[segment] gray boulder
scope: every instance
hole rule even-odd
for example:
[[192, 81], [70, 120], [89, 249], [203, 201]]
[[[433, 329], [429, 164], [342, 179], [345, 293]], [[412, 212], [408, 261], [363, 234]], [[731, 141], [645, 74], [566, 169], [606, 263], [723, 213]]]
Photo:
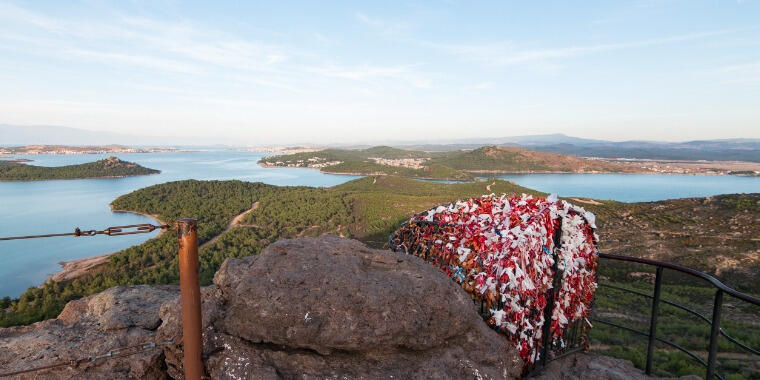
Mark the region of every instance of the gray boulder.
[[[227, 260], [215, 276], [215, 285], [202, 290], [204, 363], [209, 376], [215, 379], [373, 379], [377, 378], [498, 379], [519, 377], [523, 363], [504, 338], [486, 326], [477, 313], [469, 295], [440, 271], [416, 257], [369, 249], [360, 242], [332, 237], [280, 241], [273, 244], [258, 256]], [[79, 359], [146, 342], [172, 340], [176, 342], [123, 357], [107, 357], [94, 361], [15, 376], [22, 379], [145, 379], [182, 378], [181, 319], [178, 288], [174, 286], [131, 286], [112, 288], [93, 296], [70, 302], [57, 318], [28, 326], [0, 329], [0, 374]]]
[[[666, 378], [648, 376], [642, 371], [634, 366], [630, 360], [619, 359], [591, 353], [576, 353], [551, 362], [547, 366], [541, 373], [533, 378], [537, 380], [581, 380], [585, 379], [606, 380], [637, 380], [670, 379]], [[684, 380], [696, 380], [701, 378], [697, 376], [685, 376], [678, 378]]]
[[[0, 329], [0, 374], [65, 362], [102, 354], [114, 349], [140, 344], [155, 340], [156, 330], [162, 322], [159, 318], [159, 309], [162, 304], [178, 297], [178, 288], [174, 286], [123, 286], [111, 288], [98, 294], [68, 303], [58, 318], [37, 323], [27, 326]], [[15, 379], [137, 379], [166, 379], [163, 351], [159, 346], [119, 360], [105, 358], [73, 366], [69, 366], [17, 375]]]
[[[215, 287], [203, 292], [204, 349], [208, 374], [214, 379], [369, 379], [382, 378], [491, 379], [514, 378], [520, 375], [522, 361], [504, 338], [486, 326], [475, 310], [471, 297], [440, 271], [416, 257], [370, 249], [358, 241], [329, 237], [279, 241], [271, 245], [258, 256], [226, 261], [214, 277]], [[163, 306], [160, 313], [163, 323], [157, 333], [163, 337], [177, 336], [181, 329], [178, 300]], [[173, 377], [182, 378], [181, 346], [173, 346], [166, 351], [167, 372]]]

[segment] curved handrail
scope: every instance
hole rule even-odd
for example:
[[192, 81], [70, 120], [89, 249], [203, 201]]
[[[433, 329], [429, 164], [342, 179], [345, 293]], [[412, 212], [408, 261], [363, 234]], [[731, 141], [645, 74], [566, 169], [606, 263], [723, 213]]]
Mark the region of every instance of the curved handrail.
[[[682, 346], [664, 339], [654, 337], [656, 340], [660, 342], [671, 346], [679, 350], [701, 364], [702, 366], [707, 367], [708, 363], [699, 357]], [[643, 336], [649, 337], [648, 333], [625, 326], [621, 325], [611, 322], [595, 318], [591, 319], [596, 323], [600, 323], [611, 326], [617, 328], [623, 329]], [[715, 375], [720, 379], [724, 379], [723, 375], [717, 374]]]
[[694, 276], [709, 282], [717, 288], [734, 297], [753, 304], [760, 306], [760, 299], [740, 292], [734, 289], [729, 287], [714, 277], [694, 269], [679, 265], [650, 259], [602, 253], [600, 252], [598, 257], [624, 261], [626, 261], [645, 264], [660, 267], [667, 268]]
[[[674, 307], [675, 307], [692, 314], [702, 320], [710, 326], [712, 322], [705, 316], [698, 312], [676, 303], [662, 299], [659, 301]], [[727, 333], [723, 328], [719, 328], [719, 333], [731, 342], [735, 344], [746, 351], [756, 355], [760, 355], [760, 351], [752, 348], [740, 342]], [[635, 290], [608, 284], [598, 284], [602, 287], [605, 287], [627, 292], [651, 299], [655, 297]]]

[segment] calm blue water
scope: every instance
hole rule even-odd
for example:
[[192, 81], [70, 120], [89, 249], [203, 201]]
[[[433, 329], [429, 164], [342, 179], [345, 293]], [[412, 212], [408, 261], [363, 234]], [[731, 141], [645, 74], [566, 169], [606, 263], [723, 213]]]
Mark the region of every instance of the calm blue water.
[[[71, 232], [76, 226], [85, 229], [102, 229], [109, 226], [155, 222], [151, 219], [137, 214], [111, 212], [109, 204], [116, 197], [147, 186], [181, 179], [235, 179], [281, 185], [333, 186], [358, 177], [353, 176], [329, 175], [308, 169], [263, 169], [256, 162], [265, 154], [244, 152], [213, 151], [209, 152], [179, 153], [117, 154], [120, 159], [139, 163], [144, 166], [161, 170], [162, 174], [125, 178], [19, 182], [0, 182], [0, 236]], [[0, 242], [0, 296], [18, 296], [26, 287], [40, 285], [49, 275], [60, 271], [58, 263], [117, 251], [143, 242], [157, 233], [150, 234], [113, 237], [102, 236], [73, 238], [66, 237]], [[12, 157], [32, 159], [34, 165], [57, 166], [95, 161], [110, 155], [24, 155]]]
[[689, 175], [608, 174], [510, 174], [498, 176], [497, 178], [508, 180], [526, 187], [567, 197], [571, 196], [628, 202], [639, 202], [692, 197], [702, 197], [720, 194], [733, 193], [760, 193], [760, 177]]
[[[109, 226], [153, 222], [150, 218], [134, 214], [110, 212], [109, 204], [116, 197], [147, 186], [181, 179], [235, 179], [281, 185], [333, 186], [355, 178], [350, 176], [324, 174], [312, 169], [263, 169], [256, 162], [266, 154], [245, 152], [211, 151], [205, 152], [133, 154], [118, 154], [119, 158], [160, 170], [162, 174], [127, 178], [21, 182], [0, 182], [0, 236], [69, 232], [76, 226], [86, 229], [101, 229]], [[573, 196], [634, 202], [729, 193], [760, 192], [760, 178], [724, 176], [577, 174], [532, 174], [499, 176], [524, 186], [564, 196]], [[111, 237], [102, 236], [73, 238], [69, 237], [0, 242], [0, 296], [17, 296], [28, 287], [40, 284], [50, 275], [59, 271], [58, 263], [117, 251], [142, 242], [155, 235], [142, 235]], [[34, 165], [55, 166], [90, 162], [109, 155], [30, 155], [12, 157], [32, 159]]]

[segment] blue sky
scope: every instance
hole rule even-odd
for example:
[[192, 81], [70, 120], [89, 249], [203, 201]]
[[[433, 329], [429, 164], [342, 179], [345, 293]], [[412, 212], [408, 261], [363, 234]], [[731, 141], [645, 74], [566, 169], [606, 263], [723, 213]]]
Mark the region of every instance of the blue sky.
[[386, 140], [428, 140], [552, 133], [616, 140], [649, 139], [674, 141], [705, 138], [760, 137], [760, 1], [683, 1], [485, 2], [451, 1], [305, 2], [54, 1], [0, 2], [0, 123], [22, 125], [55, 125], [157, 136], [179, 134], [197, 136], [204, 141], [249, 144], [368, 142]]

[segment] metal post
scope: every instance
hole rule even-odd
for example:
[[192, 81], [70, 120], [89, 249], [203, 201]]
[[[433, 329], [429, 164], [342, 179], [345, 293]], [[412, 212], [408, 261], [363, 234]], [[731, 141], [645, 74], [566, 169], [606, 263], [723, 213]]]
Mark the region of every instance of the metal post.
[[715, 295], [711, 326], [711, 333], [709, 346], [708, 367], [707, 365], [706, 379], [712, 379], [715, 373], [715, 364], [717, 355], [718, 341], [720, 329], [720, 324], [723, 296], [723, 290], [718, 289]]
[[645, 372], [647, 375], [651, 375], [652, 369], [653, 355], [656, 339], [657, 323], [658, 319], [660, 295], [661, 295], [661, 287], [663, 267], [657, 267], [656, 271], [656, 275], [650, 320], [650, 325], [646, 363]]
[[179, 260], [182, 318], [183, 326], [184, 364], [185, 380], [200, 380], [203, 373], [202, 352], [200, 284], [199, 279], [199, 266], [197, 232], [197, 219], [186, 218], [178, 221]]

